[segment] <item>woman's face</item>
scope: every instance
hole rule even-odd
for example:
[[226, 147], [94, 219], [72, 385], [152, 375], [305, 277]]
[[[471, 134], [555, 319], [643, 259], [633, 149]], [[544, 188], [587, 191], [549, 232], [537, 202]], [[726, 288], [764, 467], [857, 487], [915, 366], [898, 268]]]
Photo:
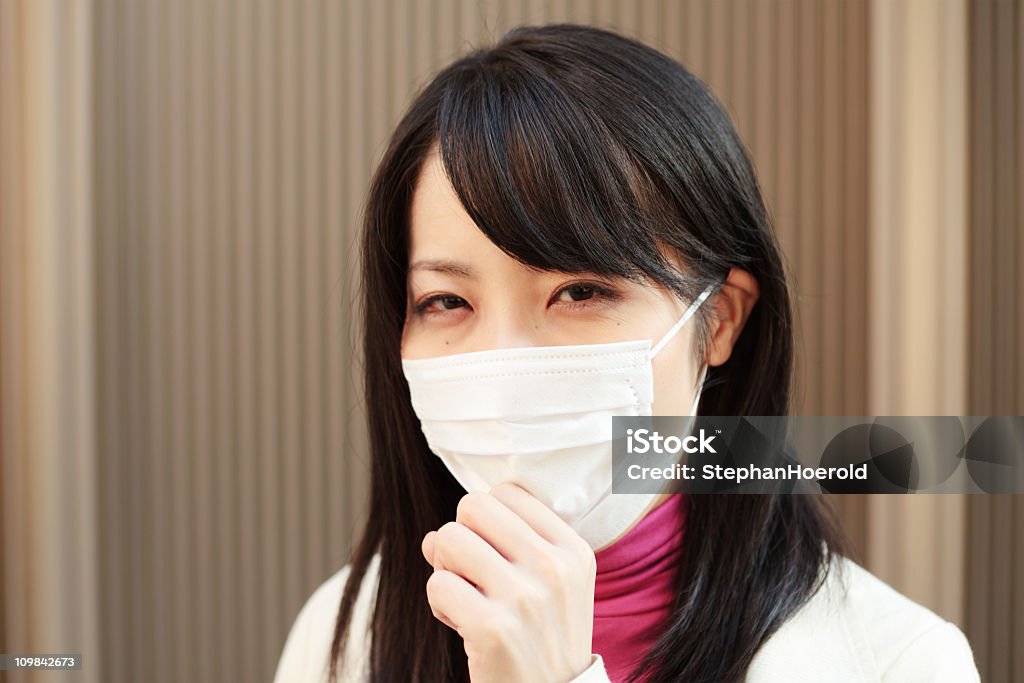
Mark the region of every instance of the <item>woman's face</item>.
[[[548, 272], [531, 269], [503, 252], [483, 234], [462, 207], [435, 152], [428, 157], [414, 192], [410, 219], [411, 225], [407, 312], [402, 341], [402, 358], [415, 359], [502, 348], [601, 343], [649, 339], [655, 344], [681, 316], [688, 305], [663, 287], [588, 274]], [[694, 318], [690, 320], [653, 359], [654, 383], [654, 415], [686, 415], [693, 403], [699, 367], [693, 362]]]

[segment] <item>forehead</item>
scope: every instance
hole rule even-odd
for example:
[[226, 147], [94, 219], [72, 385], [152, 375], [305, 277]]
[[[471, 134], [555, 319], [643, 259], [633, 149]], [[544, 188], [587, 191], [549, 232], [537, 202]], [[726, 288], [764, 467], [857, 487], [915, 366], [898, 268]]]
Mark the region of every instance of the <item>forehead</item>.
[[465, 213], [451, 184], [446, 175], [439, 155], [435, 147], [426, 157], [414, 187], [411, 209], [411, 217], [414, 223], [432, 220], [436, 218], [449, 218], [454, 214]]
[[483, 233], [465, 210], [446, 175], [441, 159], [436, 149], [426, 157], [414, 189], [410, 212], [410, 259], [451, 256], [453, 251], [465, 256], [467, 252], [494, 251], [503, 254]]

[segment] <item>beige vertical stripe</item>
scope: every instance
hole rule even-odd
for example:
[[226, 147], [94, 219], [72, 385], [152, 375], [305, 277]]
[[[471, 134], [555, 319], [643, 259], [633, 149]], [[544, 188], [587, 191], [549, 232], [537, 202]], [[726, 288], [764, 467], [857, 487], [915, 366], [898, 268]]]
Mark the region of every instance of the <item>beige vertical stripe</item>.
[[16, 646], [25, 646], [31, 617], [27, 589], [26, 545], [29, 532], [28, 525], [21, 522], [26, 508], [25, 459], [15, 455], [26, 451], [26, 407], [22, 395], [27, 385], [25, 326], [21, 323], [27, 316], [24, 265], [24, 231], [15, 228], [25, 224], [23, 111], [24, 65], [21, 24], [23, 20], [21, 2], [0, 2], [0, 98], [6, 105], [0, 107], [0, 468], [0, 506], [2, 510], [3, 556], [2, 587], [4, 642]]
[[[965, 411], [967, 297], [967, 254], [966, 179], [963, 164], [966, 142], [966, 3], [962, 0], [887, 2], [882, 0], [872, 3], [871, 104], [871, 251], [868, 293], [870, 304], [870, 414], [958, 415]], [[875, 497], [868, 500], [868, 565], [897, 588], [955, 622], [962, 623], [965, 500], [952, 496]]]
[[[65, 9], [59, 2], [3, 0], [0, 4], [0, 201], [0, 470], [0, 513], [4, 568], [1, 573], [5, 652], [54, 652], [73, 648], [90, 661], [99, 662], [99, 555], [97, 545], [97, 469], [94, 355], [95, 335], [92, 235], [93, 190], [92, 179], [93, 92], [90, 76], [93, 42], [91, 6], [81, 2]], [[24, 681], [60, 680], [58, 672], [31, 672]], [[81, 680], [98, 681], [98, 669], [85, 670]]]

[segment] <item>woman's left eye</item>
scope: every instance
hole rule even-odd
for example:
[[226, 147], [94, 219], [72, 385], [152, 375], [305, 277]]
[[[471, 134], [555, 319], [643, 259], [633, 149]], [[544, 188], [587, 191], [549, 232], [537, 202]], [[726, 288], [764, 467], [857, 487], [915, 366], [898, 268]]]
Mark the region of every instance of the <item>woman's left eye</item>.
[[572, 301], [581, 301], [589, 299], [593, 297], [595, 293], [595, 288], [591, 286], [579, 284], [567, 287], [563, 290], [569, 296]]
[[614, 293], [608, 289], [592, 283], [575, 283], [563, 287], [555, 296], [553, 302], [572, 305], [575, 304], [588, 305], [585, 303], [594, 299], [603, 300], [610, 300], [615, 298]]

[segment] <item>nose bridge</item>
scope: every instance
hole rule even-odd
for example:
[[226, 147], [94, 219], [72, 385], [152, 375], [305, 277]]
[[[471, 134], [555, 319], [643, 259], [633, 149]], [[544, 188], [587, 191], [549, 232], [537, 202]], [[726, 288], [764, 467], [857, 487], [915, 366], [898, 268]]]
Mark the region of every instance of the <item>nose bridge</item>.
[[524, 307], [519, 307], [510, 302], [504, 305], [492, 307], [479, 319], [473, 346], [478, 350], [530, 347], [543, 344], [540, 325]]

